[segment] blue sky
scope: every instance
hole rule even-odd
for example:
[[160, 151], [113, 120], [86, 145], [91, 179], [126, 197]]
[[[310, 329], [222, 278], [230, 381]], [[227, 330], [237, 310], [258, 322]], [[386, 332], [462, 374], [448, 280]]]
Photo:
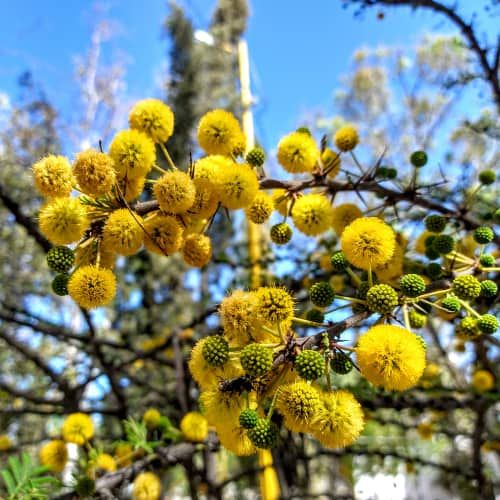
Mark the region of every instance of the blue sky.
[[[328, 109], [332, 100], [332, 92], [338, 83], [340, 75], [348, 70], [353, 51], [363, 45], [413, 43], [423, 31], [449, 30], [449, 25], [426, 13], [412, 14], [408, 9], [388, 10], [383, 20], [377, 20], [377, 9], [369, 10], [362, 19], [354, 19], [353, 9], [342, 9], [340, 0], [315, 0], [308, 2], [293, 0], [252, 0], [250, 21], [247, 36], [251, 54], [254, 92], [259, 100], [256, 110], [257, 136], [266, 147], [273, 147], [280, 136], [296, 126], [300, 116], [308, 110]], [[137, 98], [158, 94], [157, 81], [165, 67], [166, 42], [161, 33], [161, 25], [166, 13], [166, 2], [162, 0], [113, 0], [102, 2], [99, 9], [90, 0], [72, 0], [64, 2], [57, 0], [3, 0], [0, 24], [0, 92], [16, 95], [16, 78], [23, 70], [30, 69], [56, 107], [66, 114], [72, 109], [75, 93], [72, 78], [74, 56], [84, 52], [89, 45], [89, 36], [95, 23], [103, 14], [119, 23], [118, 33], [109, 45], [105, 55], [108, 61], [127, 54], [127, 93]], [[182, 3], [198, 28], [203, 29], [208, 25], [215, 0], [187, 0]]]

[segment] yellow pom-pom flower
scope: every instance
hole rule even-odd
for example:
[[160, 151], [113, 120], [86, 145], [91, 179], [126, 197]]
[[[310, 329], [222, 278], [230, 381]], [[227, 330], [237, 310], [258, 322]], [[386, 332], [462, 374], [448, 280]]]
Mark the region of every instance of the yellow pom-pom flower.
[[229, 170], [233, 168], [236, 163], [229, 157], [221, 155], [209, 155], [196, 161], [194, 165], [194, 178], [207, 179], [215, 189], [218, 185], [221, 172], [225, 170]]
[[194, 379], [204, 391], [216, 385], [222, 379], [228, 379], [237, 377], [243, 375], [244, 372], [239, 361], [230, 361], [219, 367], [210, 366], [203, 356], [203, 347], [208, 338], [203, 338], [196, 343], [191, 352], [190, 359], [188, 363], [189, 370]]
[[245, 292], [240, 290], [236, 290], [229, 296], [224, 298], [221, 302], [219, 309], [219, 314], [224, 333], [231, 345], [236, 346], [241, 346], [245, 345], [251, 340], [255, 333], [256, 320], [255, 316], [256, 312], [257, 298], [255, 292]]
[[13, 445], [12, 441], [9, 436], [5, 435], [7, 434], [4, 434], [0, 435], [0, 451], [6, 451], [10, 449]]
[[320, 152], [314, 140], [309, 134], [301, 132], [292, 132], [281, 139], [278, 145], [278, 149], [277, 158], [279, 162], [285, 170], [291, 173], [300, 173], [311, 172], [316, 165], [320, 156]]
[[357, 130], [354, 126], [350, 125], [344, 125], [335, 133], [334, 137], [334, 141], [336, 145], [339, 150], [345, 152], [353, 150], [359, 142], [359, 138]]
[[472, 386], [478, 391], [483, 392], [487, 391], [491, 389], [495, 386], [495, 382], [494, 377], [489, 371], [485, 370], [478, 370], [474, 372], [472, 379]]
[[201, 268], [209, 262], [212, 254], [210, 237], [200, 234], [189, 234], [185, 239], [182, 248], [182, 256], [185, 263], [192, 267]]
[[67, 463], [68, 457], [68, 453], [66, 443], [61, 440], [52, 440], [42, 446], [39, 452], [39, 457], [41, 465], [48, 467], [53, 473], [59, 473], [63, 471]]
[[259, 319], [266, 323], [276, 326], [279, 323], [286, 325], [290, 325], [294, 312], [294, 300], [284, 288], [274, 287], [261, 287], [255, 291], [255, 296], [257, 301], [255, 310]]
[[355, 205], [350, 203], [346, 203], [337, 206], [333, 208], [332, 217], [332, 225], [335, 232], [337, 236], [341, 236], [343, 230], [355, 220], [359, 218], [363, 215], [361, 210]]
[[189, 441], [196, 442], [204, 442], [208, 435], [208, 424], [207, 420], [201, 413], [197, 412], [188, 412], [182, 419], [180, 423], [180, 429], [185, 439]]
[[311, 423], [314, 417], [321, 409], [321, 403], [319, 394], [316, 388], [304, 381], [300, 381], [293, 383], [284, 385], [280, 387], [276, 407], [279, 412], [283, 415], [285, 427], [294, 432], [306, 432], [310, 430]]
[[110, 455], [106, 453], [99, 453], [96, 458], [92, 462], [90, 468], [90, 475], [93, 476], [97, 470], [108, 472], [113, 472], [117, 470], [117, 465], [115, 459]]
[[47, 203], [40, 211], [39, 216], [39, 226], [42, 233], [51, 243], [58, 245], [66, 245], [78, 241], [83, 235], [88, 226], [88, 220], [85, 208], [77, 198], [54, 198]]
[[319, 440], [321, 444], [329, 448], [339, 448], [351, 445], [358, 438], [364, 427], [364, 416], [363, 411], [359, 403], [349, 391], [341, 390], [331, 392], [321, 392], [321, 405], [320, 410], [314, 417], [311, 427], [313, 435]]
[[193, 205], [188, 209], [188, 214], [194, 218], [203, 219], [208, 219], [215, 213], [218, 203], [218, 193], [211, 182], [205, 178], [194, 178], [193, 181], [196, 189], [196, 193]]
[[119, 468], [128, 466], [132, 464], [132, 459], [134, 454], [134, 450], [131, 444], [125, 443], [118, 443], [116, 447], [114, 452], [116, 463]]
[[148, 429], [154, 429], [158, 427], [160, 423], [161, 417], [161, 413], [155, 408], [150, 408], [144, 412], [142, 419]]
[[423, 373], [425, 366], [425, 351], [417, 336], [405, 329], [394, 325], [378, 325], [371, 328], [358, 339], [356, 354], [361, 373], [367, 380], [377, 386], [381, 386], [388, 390], [404, 391], [416, 385]]
[[142, 227], [144, 223], [141, 217], [136, 214], [132, 214], [130, 210], [125, 208], [114, 210], [109, 216], [103, 230], [103, 242], [106, 247], [112, 249], [120, 255], [129, 256], [135, 254], [142, 247], [144, 236], [144, 232]]
[[47, 197], [68, 197], [72, 191], [74, 179], [72, 173], [70, 164], [67, 158], [63, 156], [50, 155], [35, 163], [32, 167], [35, 185], [41, 194]]
[[232, 169], [221, 169], [218, 180], [218, 192], [219, 198], [223, 206], [234, 210], [248, 207], [253, 201], [259, 189], [259, 185], [256, 173], [248, 164], [233, 164]]
[[64, 440], [67, 442], [73, 443], [79, 445], [83, 445], [94, 436], [94, 425], [90, 416], [82, 413], [75, 413], [68, 416], [64, 421], [61, 432]]
[[363, 217], [355, 220], [343, 230], [341, 238], [341, 243], [342, 249], [348, 261], [358, 268], [366, 270], [383, 265], [391, 259], [394, 253], [395, 245], [395, 234], [392, 228], [376, 217]]
[[217, 109], [207, 112], [201, 119], [198, 126], [197, 135], [200, 147], [209, 155], [221, 155], [230, 156], [233, 154], [241, 153], [245, 147], [245, 139], [238, 122], [232, 113], [221, 109]]
[[131, 128], [145, 133], [156, 143], [165, 143], [173, 133], [174, 127], [174, 114], [168, 105], [157, 99], [145, 99], [136, 103], [129, 114], [129, 124]]
[[109, 192], [112, 188], [116, 181], [116, 176], [113, 165], [113, 161], [109, 155], [95, 150], [88, 150], [78, 154], [73, 164], [73, 173], [78, 183], [80, 189], [86, 194], [93, 196], [101, 196]]
[[189, 175], [178, 170], [165, 173], [162, 177], [155, 182], [153, 189], [154, 194], [162, 210], [167, 213], [182, 213], [191, 208], [195, 200], [196, 190], [195, 185]]
[[324, 170], [331, 179], [335, 178], [339, 174], [341, 165], [341, 159], [340, 155], [329, 148], [325, 148], [321, 155], [321, 159], [323, 163]]
[[140, 196], [144, 189], [145, 181], [145, 177], [139, 177], [131, 178], [125, 177], [127, 178], [122, 178], [117, 181], [118, 190], [127, 202], [133, 201]]
[[259, 191], [255, 197], [251, 205], [246, 208], [246, 214], [249, 220], [254, 223], [258, 224], [262, 224], [268, 220], [271, 215], [274, 208], [274, 203], [272, 197], [263, 191]]
[[274, 202], [274, 206], [275, 210], [277, 210], [279, 214], [285, 217], [287, 216], [289, 211], [290, 199], [287, 195], [287, 190], [283, 189], [275, 189], [272, 194], [272, 198]]
[[162, 487], [160, 479], [154, 473], [148, 472], [143, 472], [138, 475], [133, 482], [132, 495], [134, 500], [160, 500], [161, 492]]
[[68, 282], [68, 290], [69, 294], [77, 304], [86, 309], [90, 309], [106, 305], [113, 300], [116, 292], [116, 279], [111, 270], [91, 265], [87, 265], [78, 268], [71, 276]]
[[225, 422], [239, 418], [241, 411], [245, 408], [246, 404], [245, 400], [243, 396], [232, 392], [228, 392], [221, 391], [219, 386], [214, 386], [200, 393], [200, 402], [204, 410], [205, 417], [210, 425], [221, 426]]
[[249, 438], [247, 430], [240, 426], [239, 421], [239, 417], [226, 419], [216, 426], [217, 435], [221, 444], [224, 448], [238, 456], [249, 456], [255, 454], [257, 450]]
[[114, 162], [114, 167], [117, 174], [120, 179], [126, 177], [132, 179], [139, 177], [145, 177], [151, 169], [156, 159], [155, 145], [151, 139], [145, 134], [136, 130], [123, 130], [116, 134], [110, 146], [109, 153]]
[[148, 217], [144, 222], [145, 235], [144, 236], [144, 246], [150, 251], [162, 255], [170, 255], [176, 252], [181, 248], [183, 240], [182, 241], [183, 230], [180, 224], [175, 217], [168, 215], [162, 215], [157, 212]]
[[326, 231], [330, 228], [332, 220], [332, 207], [326, 196], [319, 194], [307, 194], [297, 199], [292, 210], [292, 218], [295, 225], [299, 231], [309, 236], [316, 236]]

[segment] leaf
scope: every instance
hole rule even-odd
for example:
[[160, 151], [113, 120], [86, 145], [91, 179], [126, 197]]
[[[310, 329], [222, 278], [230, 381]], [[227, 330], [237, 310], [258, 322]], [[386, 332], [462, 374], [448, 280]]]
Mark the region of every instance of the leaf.
[[3, 470], [0, 472], [3, 478], [6, 485], [7, 490], [9, 494], [12, 494], [15, 490], [16, 489], [15, 482], [12, 476], [8, 470]]

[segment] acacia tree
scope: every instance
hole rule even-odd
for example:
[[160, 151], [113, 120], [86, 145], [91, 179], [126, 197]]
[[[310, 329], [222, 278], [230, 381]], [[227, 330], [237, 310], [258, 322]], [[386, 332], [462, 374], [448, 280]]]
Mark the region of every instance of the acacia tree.
[[[86, 176], [78, 178], [79, 188], [88, 192], [84, 202], [93, 212], [84, 241], [98, 244], [99, 262], [93, 253], [89, 261], [106, 270], [106, 233], [111, 238], [110, 221], [118, 213], [129, 220], [130, 240], [114, 235], [113, 248], [147, 240], [147, 265], [136, 264], [141, 255], [118, 260], [116, 301], [106, 314], [81, 312], [85, 324], [67, 323], [13, 309], [1, 324], [12, 329], [8, 350], [35, 363], [38, 383], [42, 372], [45, 377], [39, 394], [55, 396], [49, 400], [7, 391], [3, 414], [23, 424], [35, 415], [73, 414], [85, 435], [75, 437], [68, 418], [61, 432], [66, 441], [82, 444], [76, 478], [61, 495], [69, 499], [89, 493], [101, 498], [123, 497], [130, 483], [150, 490], [151, 499], [158, 488], [157, 479], [143, 471], [162, 471], [165, 491], [174, 494], [180, 468], [185, 470], [191, 498], [203, 492], [220, 498], [235, 481], [244, 495], [256, 486], [255, 473], [263, 467], [250, 459], [237, 460], [225, 451], [249, 445], [245, 431], [236, 445], [223, 430], [232, 425], [233, 402], [257, 396], [258, 408], [272, 414], [270, 428], [279, 425], [283, 439], [274, 450], [282, 494], [287, 497], [325, 493], [314, 489], [328, 469], [325, 489], [335, 496], [350, 495], [349, 471], [376, 469], [373, 457], [407, 462], [409, 467], [429, 466], [442, 472], [451, 489], [460, 487], [465, 495], [493, 496], [481, 446], [494, 441], [491, 420], [495, 392], [474, 390], [467, 382], [465, 364], [488, 372], [478, 389], [486, 390], [494, 371], [491, 335], [479, 335], [472, 310], [483, 316], [493, 309], [496, 300], [491, 283], [498, 274], [495, 263], [464, 247], [443, 251], [446, 246], [498, 216], [486, 198], [480, 206], [468, 202], [493, 188], [484, 186], [494, 177], [491, 172], [481, 174], [483, 188], [467, 198], [459, 194], [452, 175], [440, 194], [420, 180], [425, 169], [439, 170], [432, 156], [422, 171], [425, 155], [419, 153], [409, 162], [404, 151], [391, 158], [391, 166], [398, 166], [396, 183], [386, 179], [380, 160], [380, 141], [371, 146], [369, 133], [361, 133], [361, 153], [354, 129], [343, 127], [330, 148], [316, 143], [305, 130], [283, 140], [278, 149], [280, 163], [286, 170], [305, 170], [304, 176], [289, 181], [252, 175], [229, 155], [241, 151], [239, 126], [225, 114], [217, 126], [229, 124], [229, 137], [219, 141], [198, 136], [201, 147], [209, 154], [215, 142], [227, 168], [220, 181], [222, 188], [198, 181], [204, 167], [217, 172], [213, 159], [196, 162], [193, 182], [181, 176], [185, 186], [192, 182], [208, 201], [214, 191], [228, 210], [236, 209], [234, 197], [248, 198], [246, 216], [260, 221], [275, 207], [262, 191], [282, 189], [275, 197], [275, 206], [298, 230], [284, 253], [273, 243], [271, 257], [260, 263], [268, 267], [269, 284], [278, 281], [295, 297], [295, 310], [291, 313], [289, 295], [279, 288], [264, 288], [249, 294], [235, 292], [221, 307], [221, 326], [215, 313], [226, 284], [242, 289], [240, 278], [245, 262], [238, 250], [228, 255], [213, 246], [211, 259], [224, 283], [210, 288], [211, 304], [197, 303], [199, 270], [183, 275], [174, 266], [204, 264], [209, 256], [198, 224], [191, 225], [190, 214], [177, 213], [168, 221], [185, 226], [181, 256], [163, 256], [170, 239], [157, 239], [151, 228], [155, 218], [174, 210], [168, 190], [154, 190], [180, 172], [164, 172], [139, 201], [126, 200], [123, 184], [102, 198], [91, 196]], [[427, 372], [421, 384], [401, 394], [372, 387], [365, 379], [381, 383], [367, 372], [361, 352], [350, 375], [339, 374], [351, 367], [347, 339], [355, 338], [376, 322], [414, 329], [427, 317], [427, 327], [421, 331], [428, 344], [428, 361], [445, 361], [442, 376]], [[307, 379], [329, 367], [329, 382], [354, 394], [370, 418], [364, 435], [351, 447], [331, 450], [328, 446], [345, 445], [358, 430], [359, 409], [355, 404], [340, 433], [313, 431], [324, 447], [289, 422], [293, 416], [282, 398], [266, 398], [266, 393], [278, 395], [279, 374]], [[339, 254], [339, 238], [325, 231], [320, 240], [301, 239], [300, 235], [331, 228], [330, 216], [341, 226], [351, 222], [340, 217], [338, 193], [348, 193], [359, 205], [357, 216], [378, 214], [394, 228], [402, 256], [385, 269], [367, 269], [343, 240], [345, 255]], [[156, 102], [152, 109], [140, 102], [134, 109], [131, 125], [149, 133], [157, 142], [157, 155], [166, 154], [162, 164], [169, 164], [169, 113]], [[257, 318], [267, 314], [266, 294], [285, 303], [284, 329], [273, 322], [252, 333], [254, 341], [265, 332], [272, 336], [243, 353], [241, 327], [255, 328], [244, 314]], [[44, 237], [55, 234], [42, 225], [44, 236], [22, 206], [5, 195], [1, 198], [8, 213], [44, 251], [52, 247]], [[445, 223], [445, 238], [436, 232], [425, 257], [414, 252], [415, 237], [405, 223], [430, 214], [445, 216], [428, 219], [426, 225], [435, 231]], [[476, 352], [472, 365], [466, 356], [463, 367], [451, 364], [445, 331], [456, 330]], [[28, 325], [44, 336], [57, 339], [57, 351], [39, 353], [29, 349], [32, 339], [16, 344], [19, 327]], [[41, 460], [56, 471], [66, 457], [53, 452], [66, 447], [60, 441], [49, 441]], [[410, 446], [415, 427], [423, 437], [438, 433], [440, 449]], [[74, 344], [74, 356], [63, 373], [58, 365], [49, 365], [54, 355]], [[83, 275], [79, 266], [70, 283], [71, 296], [85, 308], [90, 305], [75, 280]], [[197, 412], [199, 392], [189, 371], [204, 390], [201, 397], [206, 416], [218, 432], [207, 435], [205, 417]], [[452, 296], [445, 308], [440, 293], [450, 287], [458, 294], [459, 314], [452, 319], [448, 315], [457, 302]], [[283, 243], [290, 233], [285, 221], [272, 228], [273, 241]], [[243, 189], [235, 195], [227, 175], [242, 170]], [[225, 363], [227, 339], [232, 343], [229, 357], [239, 356], [246, 372]], [[99, 415], [97, 436], [93, 436], [88, 422], [75, 412]], [[210, 399], [214, 392], [228, 395], [229, 405], [222, 409]], [[396, 426], [400, 441], [387, 445], [386, 425]], [[477, 289], [476, 276], [491, 296], [472, 297], [468, 288]], [[147, 272], [157, 276], [149, 292], [138, 277]], [[446, 412], [446, 427], [431, 419], [433, 410]], [[261, 164], [262, 152], [257, 149], [246, 157], [251, 164]], [[224, 478], [215, 474], [214, 459], [226, 464]], [[331, 463], [338, 458], [343, 461], [340, 474], [330, 474]], [[269, 349], [258, 363], [251, 363], [253, 350]], [[491, 240], [491, 232], [482, 228], [475, 239]], [[471, 447], [457, 449], [461, 435], [470, 440]], [[61, 311], [79, 311], [68, 298]], [[253, 444], [264, 445], [258, 434], [249, 432]], [[148, 112], [158, 113], [158, 122], [144, 119]], [[291, 314], [297, 337], [287, 331]], [[258, 204], [248, 194], [260, 187]], [[21, 396], [27, 404], [17, 412], [15, 405]], [[336, 291], [334, 312], [310, 307], [329, 308]], [[299, 381], [303, 385], [314, 400], [315, 388]], [[321, 254], [320, 266], [312, 256], [314, 248]], [[379, 222], [389, 241], [393, 232]], [[207, 234], [213, 237], [211, 224], [202, 223]], [[290, 154], [289, 143], [303, 155]], [[120, 160], [111, 146], [110, 154], [119, 165]], [[450, 452], [456, 459], [451, 465], [445, 456]], [[21, 484], [21, 496], [32, 485]], [[192, 241], [203, 242], [193, 253]], [[57, 424], [51, 437], [60, 436]], [[31, 255], [44, 256], [33, 247]], [[470, 278], [454, 281], [462, 273]], [[16, 379], [25, 382], [25, 372]], [[327, 378], [319, 381], [327, 389]]]

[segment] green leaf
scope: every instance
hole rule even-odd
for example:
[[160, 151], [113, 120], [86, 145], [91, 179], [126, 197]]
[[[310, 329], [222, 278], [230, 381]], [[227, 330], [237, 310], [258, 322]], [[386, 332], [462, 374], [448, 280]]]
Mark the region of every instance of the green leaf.
[[2, 470], [0, 472], [3, 478], [6, 485], [7, 490], [9, 494], [12, 494], [15, 490], [16, 489], [15, 482], [12, 476], [8, 470]]

